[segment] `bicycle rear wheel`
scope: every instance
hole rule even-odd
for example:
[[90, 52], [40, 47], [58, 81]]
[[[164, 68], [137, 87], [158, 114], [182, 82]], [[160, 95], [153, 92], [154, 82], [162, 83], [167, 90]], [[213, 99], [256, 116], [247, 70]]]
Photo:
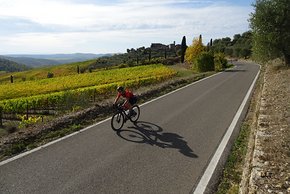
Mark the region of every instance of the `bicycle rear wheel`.
[[111, 125], [112, 129], [116, 131], [120, 130], [123, 126], [124, 122], [124, 115], [120, 112], [118, 113], [116, 113], [112, 116], [111, 121]]
[[133, 105], [132, 109], [134, 113], [135, 112], [137, 114], [133, 115], [129, 118], [131, 122], [137, 122], [140, 116], [140, 109], [138, 105]]

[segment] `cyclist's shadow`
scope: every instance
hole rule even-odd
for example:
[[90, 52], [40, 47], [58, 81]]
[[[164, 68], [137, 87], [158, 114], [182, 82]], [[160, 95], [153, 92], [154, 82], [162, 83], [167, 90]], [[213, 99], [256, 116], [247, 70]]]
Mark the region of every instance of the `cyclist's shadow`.
[[122, 138], [128, 141], [138, 143], [145, 143], [153, 146], [157, 146], [163, 148], [169, 148], [178, 149], [180, 153], [184, 154], [184, 155], [192, 158], [196, 158], [198, 157], [188, 145], [186, 141], [179, 135], [175, 133], [162, 133], [163, 129], [155, 124], [147, 122], [141, 121], [139, 121], [133, 124], [135, 125], [133, 126], [128, 127], [128, 129], [122, 129], [118, 131], [117, 130], [117, 135]]

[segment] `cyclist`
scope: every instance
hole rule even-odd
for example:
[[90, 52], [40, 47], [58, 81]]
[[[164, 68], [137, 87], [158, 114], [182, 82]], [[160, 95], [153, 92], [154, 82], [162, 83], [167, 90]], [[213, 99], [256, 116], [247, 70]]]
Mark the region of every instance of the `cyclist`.
[[127, 111], [128, 109], [129, 111], [129, 116], [135, 116], [136, 114], [136, 113], [133, 109], [132, 111], [132, 106], [137, 102], [137, 98], [131, 91], [127, 89], [125, 90], [123, 86], [119, 86], [117, 89], [117, 91], [118, 93], [113, 105], [115, 105], [118, 101], [121, 96], [125, 98], [126, 98], [126, 100], [123, 105]]

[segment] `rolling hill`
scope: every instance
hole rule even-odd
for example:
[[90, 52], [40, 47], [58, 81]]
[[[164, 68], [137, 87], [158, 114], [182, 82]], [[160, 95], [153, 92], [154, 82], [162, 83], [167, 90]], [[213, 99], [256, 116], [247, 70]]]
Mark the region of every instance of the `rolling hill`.
[[1, 56], [1, 57], [17, 63], [24, 64], [30, 67], [38, 67], [56, 65], [71, 63], [85, 61], [92, 59], [98, 58], [104, 56], [112, 56], [109, 54], [100, 54], [80, 53], [76, 53], [74, 54], [57, 54], [37, 55], [28, 55], [22, 54], [16, 55], [9, 55]]
[[23, 71], [31, 69], [25, 65], [16, 63], [16, 62], [8, 60], [4, 58], [1, 58], [0, 56], [0, 71], [3, 72], [16, 72]]

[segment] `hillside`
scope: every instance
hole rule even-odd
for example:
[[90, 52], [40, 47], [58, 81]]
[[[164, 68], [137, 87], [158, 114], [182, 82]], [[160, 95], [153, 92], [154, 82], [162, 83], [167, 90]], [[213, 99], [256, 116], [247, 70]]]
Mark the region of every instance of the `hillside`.
[[54, 60], [35, 58], [25, 57], [15, 57], [5, 56], [1, 56], [4, 58], [11, 61], [18, 63], [24, 64], [30, 67], [39, 67], [51, 65], [56, 65], [60, 64], [60, 63]]
[[31, 69], [25, 65], [19, 64], [15, 62], [5, 59], [0, 57], [0, 71], [9, 72], [17, 72], [26, 70]]
[[[42, 67], [29, 69], [25, 71], [17, 72], [13, 73], [14, 81], [15, 82], [19, 82], [31, 80], [36, 80], [43, 79], [47, 78], [48, 74], [48, 73], [52, 73], [54, 77], [58, 77], [70, 75], [75, 74], [77, 74], [77, 67], [80, 67], [79, 68], [82, 73], [86, 71], [91, 64], [95, 63], [95, 60], [88, 60], [90, 61], [79, 62], [66, 64], [51, 66]], [[0, 84], [11, 81], [10, 80], [10, 73], [4, 73], [0, 74]]]
[[85, 61], [97, 58], [104, 56], [111, 56], [108, 54], [100, 54], [80, 53], [76, 53], [74, 54], [56, 54], [36, 55], [30, 55], [26, 54], [18, 55], [8, 55], [2, 56], [2, 57], [15, 62], [18, 63], [24, 64], [31, 67], [38, 67], [63, 64], [78, 62]]

